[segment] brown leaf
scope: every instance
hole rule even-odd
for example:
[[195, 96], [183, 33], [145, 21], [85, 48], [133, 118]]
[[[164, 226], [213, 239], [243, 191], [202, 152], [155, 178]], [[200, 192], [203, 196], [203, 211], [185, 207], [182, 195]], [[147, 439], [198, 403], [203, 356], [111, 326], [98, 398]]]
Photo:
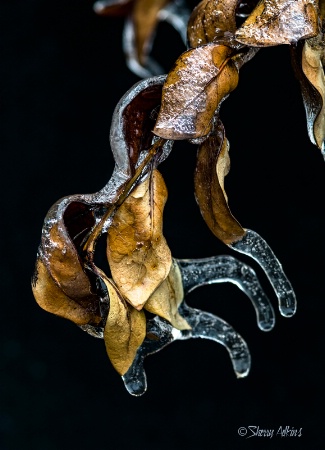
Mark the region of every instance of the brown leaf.
[[277, 45], [282, 44], [291, 44], [299, 40], [317, 35], [318, 31], [318, 12], [315, 0], [261, 0], [251, 14], [235, 34], [236, 39], [240, 42], [247, 45], [260, 47]]
[[291, 60], [295, 74], [300, 84], [306, 114], [308, 135], [312, 143], [322, 150], [324, 150], [325, 127], [325, 84], [324, 75], [325, 51], [324, 36], [321, 32], [317, 37], [309, 39], [303, 42], [299, 42], [296, 46], [291, 46]]
[[176, 261], [174, 259], [168, 276], [152, 294], [146, 303], [144, 309], [169, 321], [176, 329], [182, 330], [191, 329], [191, 328], [185, 319], [179, 314], [178, 309], [179, 306], [183, 300], [184, 294], [181, 273]]
[[122, 294], [135, 308], [140, 310], [153, 292], [168, 275], [172, 261], [170, 252], [162, 232], [162, 220], [163, 210], [167, 197], [167, 190], [161, 174], [155, 169], [145, 180], [134, 189], [117, 211], [108, 230], [107, 251], [107, 256], [113, 279]]
[[194, 9], [191, 15], [188, 23], [187, 34], [189, 46], [193, 48], [212, 42], [216, 38], [223, 35], [226, 31], [235, 33], [236, 27], [236, 22], [235, 13], [238, 1], [239, 0], [202, 0]]
[[166, 139], [192, 139], [207, 135], [211, 131], [213, 115], [221, 103], [238, 84], [238, 71], [234, 63], [231, 59], [232, 50], [226, 46], [212, 43], [204, 46], [189, 50], [181, 55], [176, 62], [175, 66], [168, 75], [163, 88], [162, 99], [162, 104], [154, 130], [155, 134]]
[[143, 311], [138, 311], [128, 304], [119, 293], [114, 284], [108, 280], [104, 279], [109, 294], [110, 302], [110, 307], [104, 331], [104, 339], [107, 353], [112, 364], [118, 373], [123, 376], [127, 371], [131, 365], [135, 357], [137, 351], [144, 339], [146, 334], [146, 319]]
[[200, 145], [197, 158], [197, 164], [194, 177], [195, 187], [195, 194], [202, 216], [210, 229], [220, 240], [226, 244], [230, 244], [239, 240], [245, 235], [245, 231], [233, 216], [229, 208], [227, 196], [224, 187], [224, 179], [229, 171], [230, 165], [228, 150], [229, 145], [224, 133], [224, 128], [221, 122], [218, 120], [215, 131]]
[[[43, 227], [38, 259], [34, 276], [33, 289], [36, 300], [42, 308], [57, 315], [59, 309], [61, 316], [69, 319], [79, 324], [87, 316], [91, 322], [97, 324], [101, 320], [99, 305], [100, 300], [93, 287], [95, 280], [91, 281], [90, 276], [85, 270], [75, 245], [91, 228], [95, 222], [91, 208], [81, 202], [73, 201], [82, 196], [71, 196], [60, 200], [52, 206], [45, 219]], [[45, 295], [43, 300], [40, 296]]]
[[32, 290], [36, 301], [42, 309], [61, 317], [71, 320], [78, 325], [93, 324], [98, 324], [101, 319], [97, 312], [93, 310], [93, 306], [90, 302], [88, 305], [81, 305], [76, 301], [66, 295], [51, 276], [44, 263], [39, 257], [38, 257], [32, 283]]
[[324, 150], [325, 128], [325, 81], [324, 72], [325, 44], [322, 38], [322, 45], [317, 45], [314, 39], [306, 40], [302, 52], [302, 69], [304, 74], [313, 87], [316, 89], [319, 94], [318, 101], [318, 107], [319, 111], [307, 126], [310, 130], [309, 134], [312, 141], [319, 149]]
[[134, 4], [132, 15], [132, 19], [134, 26], [135, 40], [138, 60], [141, 65], [145, 65], [147, 56], [150, 50], [152, 38], [154, 34], [158, 21], [158, 15], [160, 10], [170, 2], [170, 0], [136, 0]]
[[160, 106], [162, 90], [162, 84], [157, 84], [148, 87], [140, 92], [125, 108], [123, 112], [124, 134], [127, 146], [128, 146], [128, 155], [130, 163], [131, 175], [133, 175], [135, 171], [135, 167], [140, 155], [141, 151], [150, 147], [154, 135], [152, 132], [155, 122], [155, 118], [152, 113], [154, 109]]

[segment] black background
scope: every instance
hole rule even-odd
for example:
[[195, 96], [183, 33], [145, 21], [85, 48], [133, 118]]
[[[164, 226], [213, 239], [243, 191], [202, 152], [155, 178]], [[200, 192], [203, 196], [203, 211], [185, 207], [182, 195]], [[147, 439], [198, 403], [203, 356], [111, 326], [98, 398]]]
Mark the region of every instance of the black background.
[[[250, 302], [235, 286], [226, 284], [200, 288], [188, 297], [188, 304], [213, 312], [232, 324], [248, 343], [252, 357], [251, 373], [246, 379], [236, 380], [225, 348], [203, 339], [177, 342], [146, 360], [148, 392], [140, 398], [131, 397], [107, 358], [103, 342], [89, 336], [71, 323], [41, 310], [33, 299], [30, 282], [44, 217], [50, 206], [61, 197], [71, 194], [95, 192], [105, 184], [114, 169], [109, 144], [110, 122], [115, 105], [123, 94], [139, 79], [126, 68], [121, 45], [123, 19], [98, 17], [92, 10], [93, 0], [0, 0], [0, 57], [1, 170], [2, 196], [1, 319], [0, 450], [137, 449], [151, 450], [220, 449], [320, 449], [324, 440], [324, 332], [325, 260], [324, 163], [320, 152], [309, 142], [300, 90], [291, 68], [288, 46], [262, 49], [254, 59], [241, 69], [239, 86], [222, 105], [221, 114], [229, 138], [232, 167], [226, 183], [231, 209], [240, 222], [263, 236], [279, 258], [296, 292], [298, 303], [298, 313], [291, 319], [282, 318], [276, 309], [277, 322], [273, 331], [265, 334], [258, 329]], [[212, 235], [201, 217], [193, 195], [193, 174], [197, 147], [187, 143], [177, 143], [170, 157], [160, 167], [170, 192], [165, 214], [164, 233], [174, 256], [180, 258], [202, 257], [226, 253], [252, 264], [275, 307], [275, 298], [266, 278], [254, 262], [228, 249]], [[184, 47], [175, 31], [165, 24], [159, 26], [154, 53], [168, 71]], [[272, 429], [288, 426], [302, 430], [302, 437], [244, 438], [238, 435], [237, 428], [250, 426]]]

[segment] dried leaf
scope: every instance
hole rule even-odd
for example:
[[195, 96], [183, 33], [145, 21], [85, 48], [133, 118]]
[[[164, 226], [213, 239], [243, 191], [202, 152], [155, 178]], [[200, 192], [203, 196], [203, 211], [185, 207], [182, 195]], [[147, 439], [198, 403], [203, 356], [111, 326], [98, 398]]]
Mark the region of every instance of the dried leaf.
[[134, 4], [132, 15], [132, 19], [134, 27], [135, 38], [138, 61], [139, 61], [141, 65], [145, 65], [147, 56], [150, 51], [152, 39], [159, 19], [158, 18], [159, 11], [171, 1], [169, 0], [136, 0]]
[[[91, 281], [90, 274], [86, 273], [75, 245], [91, 228], [94, 223], [93, 211], [81, 202], [73, 201], [76, 197], [80, 198], [82, 196], [71, 196], [63, 199], [54, 204], [46, 216], [42, 232], [41, 243], [33, 284], [34, 295], [39, 305], [48, 311], [57, 314], [59, 309], [61, 316], [80, 324], [87, 316], [91, 322], [96, 324], [101, 321], [99, 306], [100, 298], [94, 291], [95, 280]], [[44, 300], [40, 296], [44, 294]]]
[[325, 101], [324, 58], [325, 47], [324, 42], [324, 36], [321, 32], [317, 37], [299, 43], [295, 46], [291, 46], [291, 59], [295, 74], [300, 84], [304, 105], [306, 113], [308, 134], [311, 142], [319, 148], [324, 150], [325, 118], [325, 112], [324, 105]]
[[162, 104], [154, 130], [155, 134], [166, 139], [193, 139], [207, 135], [211, 131], [213, 115], [221, 103], [238, 84], [238, 71], [234, 63], [231, 59], [232, 50], [226, 46], [213, 43], [184, 52], [177, 61], [175, 66], [168, 75], [163, 88], [162, 99]]
[[193, 48], [212, 42], [216, 38], [223, 35], [226, 31], [235, 33], [236, 27], [236, 22], [235, 13], [238, 1], [236, 0], [202, 0], [194, 9], [190, 17], [188, 24], [187, 33], [189, 46]]
[[131, 12], [134, 0], [99, 0], [94, 3], [93, 8], [96, 13], [103, 16], [110, 16], [114, 17], [119, 16], [125, 16]]
[[155, 169], [145, 180], [134, 189], [118, 210], [108, 231], [107, 250], [107, 256], [113, 278], [121, 293], [135, 308], [140, 310], [154, 291], [167, 276], [171, 265], [171, 254], [162, 232], [162, 220], [163, 210], [167, 197], [167, 190], [161, 174]]
[[162, 84], [155, 84], [157, 85], [152, 85], [142, 91], [126, 106], [123, 112], [124, 134], [128, 150], [128, 156], [130, 161], [131, 175], [133, 175], [135, 171], [135, 167], [140, 155], [141, 151], [150, 147], [154, 134], [153, 136], [152, 130], [154, 126], [156, 118], [152, 113], [155, 108], [159, 107], [161, 102]]
[[83, 306], [65, 294], [51, 276], [44, 263], [39, 257], [38, 257], [32, 283], [32, 290], [36, 301], [40, 307], [49, 312], [72, 321], [78, 325], [93, 324], [98, 324], [101, 319], [97, 312], [93, 310], [92, 304], [84, 305]]
[[260, 47], [294, 43], [301, 39], [305, 39], [317, 35], [318, 31], [318, 14], [317, 5], [315, 0], [261, 0], [251, 14], [235, 34], [236, 39], [240, 42], [247, 45]]
[[179, 314], [178, 309], [179, 306], [183, 300], [184, 295], [181, 272], [175, 260], [173, 262], [168, 277], [164, 280], [147, 301], [144, 308], [148, 311], [169, 321], [176, 329], [182, 330], [191, 329], [191, 328], [185, 319]]
[[224, 187], [224, 179], [229, 171], [230, 165], [228, 150], [228, 142], [225, 137], [224, 130], [222, 123], [218, 121], [215, 131], [200, 145], [197, 158], [197, 164], [194, 177], [195, 187], [195, 194], [202, 216], [210, 229], [220, 240], [226, 244], [231, 244], [244, 237], [245, 231], [233, 216], [229, 208], [227, 196]]
[[311, 40], [306, 40], [302, 52], [302, 69], [304, 74], [308, 80], [317, 91], [319, 94], [318, 101], [318, 105], [319, 112], [312, 120], [308, 127], [310, 130], [310, 134], [312, 142], [317, 145], [319, 149], [324, 150], [325, 128], [325, 88], [324, 65], [323, 67], [325, 56], [325, 44], [322, 39], [322, 46], [317, 46], [314, 40], [310, 39]]
[[119, 293], [114, 284], [109, 281], [104, 279], [109, 295], [110, 301], [110, 307], [104, 331], [104, 339], [107, 353], [112, 364], [118, 373], [123, 376], [127, 371], [131, 365], [135, 357], [137, 351], [144, 339], [146, 334], [146, 319], [143, 311], [138, 311], [128, 304]]

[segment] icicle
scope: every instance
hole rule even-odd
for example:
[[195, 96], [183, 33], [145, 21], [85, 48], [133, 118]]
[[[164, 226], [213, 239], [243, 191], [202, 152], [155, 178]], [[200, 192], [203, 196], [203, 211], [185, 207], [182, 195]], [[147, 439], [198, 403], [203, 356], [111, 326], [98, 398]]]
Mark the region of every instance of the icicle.
[[291, 285], [284, 272], [280, 263], [269, 246], [264, 239], [255, 232], [247, 228], [246, 233], [242, 239], [228, 246], [239, 252], [247, 255], [253, 258], [261, 267], [264, 271], [274, 289], [278, 299], [280, 313], [286, 317], [291, 317], [296, 311], [296, 301], [295, 294]]
[[185, 295], [200, 286], [208, 284], [227, 282], [233, 283], [241, 289], [250, 299], [255, 309], [257, 318], [257, 324], [262, 331], [269, 331], [274, 327], [275, 321], [274, 311], [268, 298], [262, 288], [253, 269], [235, 258], [231, 256], [216, 256], [208, 258], [191, 260], [177, 260], [182, 274]]

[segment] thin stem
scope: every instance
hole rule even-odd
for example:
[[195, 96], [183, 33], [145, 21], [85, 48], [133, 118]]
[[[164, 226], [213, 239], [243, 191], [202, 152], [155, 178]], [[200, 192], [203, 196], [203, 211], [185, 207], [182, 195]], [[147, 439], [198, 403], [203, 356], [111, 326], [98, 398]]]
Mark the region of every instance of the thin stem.
[[155, 142], [149, 150], [147, 155], [143, 161], [136, 170], [133, 176], [126, 184], [124, 189], [120, 195], [115, 203], [109, 206], [107, 210], [100, 220], [93, 229], [82, 250], [87, 254], [87, 255], [90, 260], [94, 252], [95, 244], [101, 233], [106, 221], [111, 217], [116, 210], [124, 201], [128, 196], [134, 187], [136, 183], [140, 177], [143, 171], [148, 165], [152, 160], [157, 153], [159, 149], [164, 143], [166, 140], [161, 138]]

